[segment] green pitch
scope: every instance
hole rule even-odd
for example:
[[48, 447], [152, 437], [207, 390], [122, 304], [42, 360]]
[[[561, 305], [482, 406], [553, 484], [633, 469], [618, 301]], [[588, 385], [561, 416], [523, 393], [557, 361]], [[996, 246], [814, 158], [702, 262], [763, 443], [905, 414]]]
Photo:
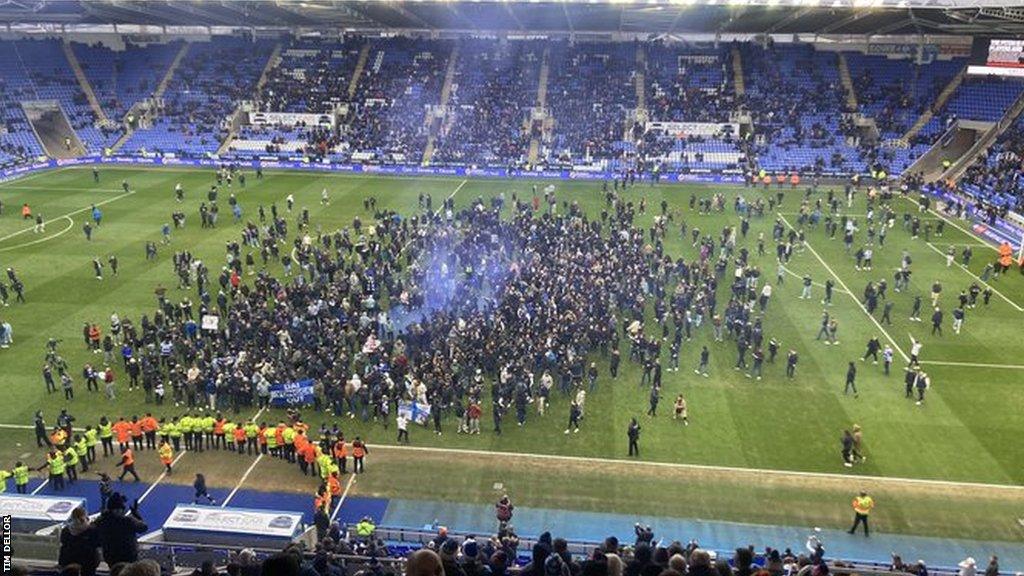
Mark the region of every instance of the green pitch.
[[[454, 419], [446, 419], [443, 436], [418, 428], [411, 431], [413, 446], [616, 459], [626, 458], [626, 426], [632, 416], [642, 420], [641, 459], [659, 462], [844, 475], [833, 478], [793, 475], [766, 493], [764, 477], [720, 469], [666, 483], [676, 472], [651, 473], [666, 514], [797, 524], [845, 523], [849, 495], [864, 486], [893, 495], [878, 511], [889, 531], [1012, 539], [1021, 535], [1012, 510], [1001, 509], [999, 502], [1021, 503], [1020, 491], [963, 485], [907, 485], [857, 477], [916, 478], [961, 483], [1024, 485], [1024, 392], [1019, 384], [1024, 373], [1024, 278], [1016, 272], [989, 283], [996, 291], [988, 305], [969, 310], [963, 333], [954, 335], [950, 325], [957, 292], [971, 284], [996, 253], [959, 227], [946, 224], [944, 236], [913, 240], [897, 223], [883, 248], [876, 248], [874, 271], [856, 271], [839, 238], [829, 241], [821, 228], [807, 230], [808, 249], [793, 256], [785, 282], [775, 290], [764, 319], [765, 337], [781, 341], [779, 358], [758, 382], [733, 369], [736, 354], [733, 342], [713, 343], [707, 326], [682, 346], [680, 372], [666, 372], [658, 417], [647, 417], [648, 389], [639, 387], [640, 369], [624, 360], [618, 380], [611, 380], [602, 359], [597, 392], [588, 395], [581, 433], [564, 435], [569, 402], [556, 391], [546, 416], [531, 413], [521, 429], [508, 414], [501, 437], [489, 433], [490, 409], [485, 405], [482, 436], [458, 436]], [[128, 393], [121, 381], [115, 403], [87, 391], [79, 375], [84, 362], [102, 362], [82, 344], [81, 325], [94, 321], [107, 330], [111, 313], [135, 320], [155, 309], [157, 287], [167, 287], [170, 300], [181, 299], [171, 262], [172, 251], [188, 249], [215, 271], [225, 259], [224, 243], [239, 239], [241, 226], [223, 209], [216, 229], [200, 229], [198, 207], [214, 178], [212, 171], [102, 168], [99, 184], [88, 169], [63, 169], [0, 185], [0, 268], [14, 267], [26, 286], [26, 303], [0, 307], [0, 317], [13, 325], [14, 346], [0, 351], [4, 393], [0, 424], [28, 425], [35, 410], [43, 409], [49, 421], [66, 405], [81, 423], [151, 411], [158, 416], [172, 416], [182, 409], [145, 405], [141, 392]], [[250, 172], [246, 189], [234, 186], [246, 219], [256, 219], [258, 205], [284, 207], [287, 194], [296, 196], [296, 208], [309, 207], [313, 228], [328, 232], [373, 217], [362, 208], [366, 197], [406, 215], [415, 212], [419, 193], [431, 193], [435, 207], [452, 193], [458, 206], [503, 192], [528, 200], [533, 182], [322, 175], [294, 172], [268, 172], [260, 182]], [[450, 496], [489, 499], [488, 489], [496, 474], [523, 487], [519, 503], [583, 509], [627, 509], [638, 480], [627, 464], [564, 465], [574, 475], [552, 473], [555, 460], [536, 461], [545, 486], [529, 486], [530, 463], [499, 473], [481, 456], [453, 456], [469, 463]], [[764, 192], [734, 187], [695, 185], [642, 186], [626, 191], [626, 201], [647, 200], [648, 209], [638, 222], [649, 227], [664, 198], [676, 215], [665, 246], [671, 256], [695, 257], [689, 238], [678, 234], [679, 220], [716, 236], [724, 226], [739, 224], [731, 203], [738, 193], [751, 200]], [[873, 334], [909, 355], [911, 335], [924, 343], [921, 359], [933, 382], [923, 407], [903, 398], [902, 355], [897, 351], [892, 376], [859, 357]], [[453, 469], [425, 456], [388, 450], [380, 457], [392, 474], [371, 476], [356, 491], [396, 496], [414, 492], [418, 457], [425, 472]], [[45, 392], [41, 374], [46, 340], [62, 338], [61, 351], [77, 381], [73, 402]], [[767, 281], [775, 282], [776, 267], [770, 216], [752, 219], [746, 245]], [[877, 325], [857, 304], [866, 282], [883, 278], [890, 283], [889, 298], [895, 302], [892, 325]], [[339, 421], [348, 436], [361, 434], [372, 445], [393, 443], [393, 427], [307, 412], [309, 422]], [[554, 182], [559, 201], [576, 201], [595, 217], [605, 205], [598, 183]], [[839, 346], [814, 341], [823, 308], [821, 283], [831, 277], [837, 284], [830, 312], [839, 319]], [[847, 470], [839, 457], [839, 435], [855, 423], [863, 427], [867, 461]], [[926, 294], [935, 279], [944, 285], [945, 336], [931, 336]], [[160, 242], [160, 228], [179, 209], [188, 219], [154, 261], [145, 261], [145, 243]], [[893, 294], [892, 275], [905, 248], [913, 256], [911, 290]], [[702, 217], [687, 206], [691, 194], [705, 198], [718, 192], [726, 195], [725, 211]], [[947, 266], [943, 254], [949, 245], [974, 247], [970, 270]], [[119, 257], [120, 275], [94, 280], [92, 258]], [[87, 243], [81, 230], [92, 204], [100, 205], [104, 221]], [[689, 402], [690, 426], [670, 419], [671, 402], [681, 392]], [[842, 395], [846, 364], [857, 360], [859, 397]], [[803, 191], [787, 191], [781, 215], [794, 226]], [[45, 232], [35, 233], [18, 209], [25, 202], [47, 219]], [[709, 379], [692, 373], [702, 344], [712, 349]], [[801, 354], [796, 379], [784, 378], [784, 354], [790, 347]], [[924, 322], [907, 321], [914, 293], [925, 297]], [[800, 278], [806, 272], [816, 281], [812, 300], [799, 300]], [[768, 255], [756, 257], [756, 237], [764, 231]], [[911, 201], [897, 199], [897, 214], [918, 210]], [[173, 188], [179, 181], [186, 190], [185, 203], [175, 203]], [[727, 301], [728, 277], [719, 286], [719, 310]], [[767, 499], [772, 510], [752, 510], [751, 502]], [[864, 214], [863, 192], [849, 213]], [[330, 192], [330, 206], [319, 203], [323, 188]], [[130, 194], [120, 190], [123, 178], [130, 184]]]

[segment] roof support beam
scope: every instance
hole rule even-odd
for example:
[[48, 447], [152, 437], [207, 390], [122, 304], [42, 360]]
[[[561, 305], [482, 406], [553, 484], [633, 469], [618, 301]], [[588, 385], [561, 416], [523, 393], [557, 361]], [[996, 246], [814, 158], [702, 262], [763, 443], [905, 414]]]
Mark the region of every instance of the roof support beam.
[[792, 12], [772, 25], [766, 32], [770, 34], [774, 33], [786, 26], [795, 22], [814, 11], [817, 7], [804, 7], [799, 10]]
[[876, 36], [882, 36], [898, 30], [907, 26], [913, 24], [913, 19], [908, 17], [897, 20], [885, 26], [879, 28], [867, 36], [870, 37]]
[[413, 21], [424, 28], [429, 29], [436, 29], [436, 26], [432, 25], [417, 15], [404, 8], [396, 3], [387, 3], [386, 6], [400, 15], [405, 18]]
[[521, 21], [515, 13], [511, 6], [511, 3], [507, 2], [502, 2], [503, 6], [506, 12], [509, 16], [515, 23], [517, 27], [520, 31], [526, 30]]
[[869, 14], [869, 10], [861, 10], [853, 13], [846, 17], [839, 20], [835, 21], [816, 31], [815, 34], [822, 35], [829, 34], [837, 30], [839, 30], [863, 18]]

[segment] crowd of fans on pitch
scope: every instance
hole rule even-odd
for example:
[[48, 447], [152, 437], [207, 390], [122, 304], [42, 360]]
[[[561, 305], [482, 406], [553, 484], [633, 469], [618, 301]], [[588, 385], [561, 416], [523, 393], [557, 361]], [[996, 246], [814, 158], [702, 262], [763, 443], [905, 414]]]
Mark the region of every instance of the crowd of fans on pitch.
[[[710, 329], [736, 340], [741, 352], [763, 360], [766, 340], [755, 305], [759, 272], [747, 261], [748, 251], [737, 246], [740, 230], [692, 231], [662, 204], [651, 226], [637, 223], [648, 210], [646, 202], [626, 202], [609, 186], [600, 218], [587, 218], [576, 204], [558, 200], [553, 191], [538, 191], [531, 197], [480, 199], [457, 213], [448, 201], [437, 206], [429, 195], [421, 196], [417, 213], [409, 217], [384, 210], [373, 210], [373, 222], [356, 221], [332, 235], [317, 233], [304, 206], [260, 206], [260, 216], [245, 224], [240, 240], [226, 245], [227, 264], [218, 270], [182, 251], [171, 258], [180, 291], [160, 288], [156, 311], [137, 319], [114, 317], [85, 325], [82, 341], [112, 366], [118, 358], [148, 400], [159, 390], [183, 410], [204, 407], [227, 411], [269, 402], [270, 384], [313, 379], [315, 409], [363, 419], [393, 417], [402, 399], [432, 405], [433, 431], [452, 425], [458, 432], [479, 433], [482, 419], [499, 435], [505, 418], [520, 425], [549, 411], [575, 432], [586, 419], [586, 394], [616, 378], [620, 361], [643, 365], [645, 391], [656, 405], [663, 370], [678, 369], [680, 357], [697, 359], [698, 350], [682, 350], [693, 331]], [[701, 249], [694, 259], [673, 258], [662, 251], [665, 235], [682, 233]], [[46, 360], [61, 381], [73, 376], [54, 345]], [[208, 313], [220, 316], [219, 331], [201, 330], [199, 320]], [[644, 309], [653, 309], [659, 326], [655, 334], [643, 329]], [[584, 363], [588, 352], [600, 352], [602, 367]], [[715, 288], [728, 280], [730, 293], [720, 302]], [[283, 267], [284, 277], [269, 275], [267, 264]]]

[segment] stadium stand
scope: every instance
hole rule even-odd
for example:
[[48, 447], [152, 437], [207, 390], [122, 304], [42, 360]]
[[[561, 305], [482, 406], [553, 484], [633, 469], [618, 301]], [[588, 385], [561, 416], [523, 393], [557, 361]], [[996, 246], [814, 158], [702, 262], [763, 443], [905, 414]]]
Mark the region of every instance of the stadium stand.
[[1024, 83], [1019, 80], [1011, 80], [984, 77], [966, 79], [943, 110], [947, 120], [954, 118], [966, 120], [972, 120], [992, 122], [998, 121], [1009, 107], [1024, 91]]
[[252, 99], [255, 85], [273, 47], [273, 42], [232, 37], [215, 37], [211, 41], [193, 44], [186, 62], [182, 62], [163, 97], [160, 114], [152, 127], [135, 130], [119, 151], [123, 154], [144, 152], [189, 157], [202, 157], [217, 151], [225, 133], [224, 126], [239, 101]]
[[810, 44], [776, 45], [766, 48], [744, 44], [741, 49], [747, 80], [746, 92], [740, 108], [750, 113], [758, 133], [755, 147], [759, 168], [769, 171], [835, 173], [866, 172], [871, 162], [867, 151], [858, 147], [852, 122], [844, 116], [844, 97], [838, 74], [836, 54], [816, 51]]
[[358, 38], [342, 42], [323, 42], [296, 40], [283, 52], [281, 61], [271, 73], [259, 98], [260, 109], [265, 111], [303, 113], [330, 113], [336, 105], [347, 99], [347, 88], [355, 70], [362, 42]]
[[[836, 52], [816, 50], [812, 44], [723, 44], [657, 41], [629, 43], [464, 39], [454, 70], [453, 87], [437, 132], [432, 162], [436, 165], [526, 166], [543, 53], [549, 49], [547, 122], [540, 134], [539, 166], [622, 170], [639, 164], [672, 172], [744, 171], [750, 162], [757, 170], [847, 175], [880, 168], [899, 175], [924, 153], [953, 120], [998, 121], [1024, 90], [1024, 82], [969, 77], [908, 143], [901, 140], [923, 113], [936, 106], [936, 96], [965, 65], [964, 58], [939, 58], [929, 63], [854, 52], [845, 52], [861, 115], [878, 126], [877, 140], [866, 138], [847, 108]], [[340, 115], [337, 129], [283, 124], [243, 125], [224, 153], [227, 158], [311, 158], [328, 161], [419, 164], [430, 136], [432, 112], [439, 104], [447, 65], [456, 42], [396, 36], [372, 39], [351, 35], [342, 39], [291, 38], [258, 95], [253, 90], [272, 50], [273, 41], [223, 36], [197, 43], [171, 79], [152, 122], [132, 132], [118, 154], [152, 153], [201, 158], [216, 152], [227, 134], [226, 124], [241, 102], [253, 102], [253, 111]], [[118, 140], [123, 130], [101, 127], [56, 39], [4, 41], [4, 103], [3, 164], [14, 164], [44, 152], [16, 101], [31, 99], [57, 100], [89, 154], [100, 154]], [[72, 42], [70, 46], [106, 115], [118, 121], [137, 103], [151, 96], [183, 45], [180, 41], [110, 46]], [[692, 133], [650, 128], [643, 122], [722, 123], [719, 133]], [[742, 61], [745, 94], [737, 96], [732, 71], [735, 59]], [[750, 119], [753, 136], [741, 138], [734, 120]], [[356, 77], [363, 52], [366, 68]]]
[[658, 42], [646, 46], [647, 66], [645, 77], [648, 89], [648, 106], [652, 120], [703, 122], [727, 122], [735, 104], [731, 86], [727, 79], [727, 70], [731, 70], [731, 59], [729, 47], [697, 44], [670, 44]]
[[634, 144], [626, 139], [625, 128], [627, 111], [636, 107], [636, 94], [632, 76], [635, 65], [637, 46], [632, 43], [581, 43], [573, 45], [563, 41], [551, 43], [548, 101], [554, 121], [553, 133], [544, 146], [544, 163], [550, 166], [565, 166], [593, 164], [612, 169], [622, 168], [621, 159], [636, 150]]
[[447, 60], [453, 48], [452, 41], [396, 37], [376, 40], [372, 44], [367, 67], [357, 89], [348, 118], [347, 136], [355, 159], [376, 162], [417, 163], [422, 156], [427, 141], [426, 110], [439, 103]]
[[[892, 143], [901, 138], [921, 115], [933, 105], [936, 97], [965, 64], [964, 59], [936, 60], [928, 64], [917, 64], [911, 59], [895, 59], [884, 56], [846, 53], [847, 59], [859, 99], [861, 113], [875, 120], [881, 141]], [[934, 119], [905, 147], [892, 146], [891, 163], [894, 173], [902, 172], [917, 158], [926, 151], [943, 125], [941, 120]]]
[[73, 42], [72, 47], [97, 97], [108, 116], [120, 120], [135, 103], [152, 95], [164, 73], [171, 64], [182, 45], [181, 40], [172, 42], [141, 45], [126, 43], [122, 50], [115, 50], [101, 43], [89, 44]]
[[461, 62], [457, 69], [448, 119], [443, 128], [433, 160], [435, 164], [482, 165], [498, 166], [524, 164], [530, 136], [524, 125], [536, 97], [543, 47], [539, 42], [517, 41], [501, 44], [485, 40], [471, 40], [463, 43], [460, 52]]
[[21, 40], [0, 42], [0, 58], [3, 62], [0, 72], [10, 104], [5, 118], [15, 123], [8, 126], [8, 133], [4, 140], [25, 148], [29, 156], [43, 155], [42, 146], [37, 143], [38, 149], [33, 148], [31, 141], [36, 139], [26, 119], [24, 124], [18, 124], [18, 112], [11, 112], [12, 108], [19, 108], [18, 101], [56, 101], [89, 153], [100, 153], [120, 136], [118, 131], [98, 127], [96, 118], [65, 57], [59, 40], [53, 39]]
[[1003, 210], [1009, 209], [1020, 213], [1024, 208], [1024, 181], [1021, 176], [1021, 167], [1024, 160], [1024, 119], [1018, 119], [1015, 124], [1006, 130], [984, 156], [978, 158], [974, 164], [967, 169], [960, 182], [960, 190], [973, 199], [994, 205]]

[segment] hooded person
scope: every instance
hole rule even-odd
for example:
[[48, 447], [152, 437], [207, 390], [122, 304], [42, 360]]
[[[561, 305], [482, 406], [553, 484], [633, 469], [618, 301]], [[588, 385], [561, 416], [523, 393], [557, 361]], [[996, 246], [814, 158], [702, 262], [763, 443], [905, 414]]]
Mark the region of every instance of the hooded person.
[[467, 536], [462, 545], [462, 566], [466, 576], [481, 576], [487, 573], [487, 569], [480, 559], [480, 547], [473, 536]]
[[608, 562], [605, 554], [598, 549], [595, 549], [589, 558], [582, 563], [581, 570], [581, 576], [608, 576]]
[[71, 519], [62, 529], [60, 533], [60, 549], [58, 559], [59, 566], [64, 567], [74, 564], [81, 566], [80, 575], [85, 576], [91, 576], [95, 575], [99, 560], [98, 550], [99, 542], [96, 529], [92, 526], [85, 508], [77, 507], [72, 512]]
[[605, 554], [608, 565], [608, 576], [622, 576], [624, 568], [624, 563], [617, 553], [607, 553]]
[[107, 507], [100, 515], [99, 519], [95, 522], [95, 526], [103, 552], [104, 561], [111, 566], [120, 562], [135, 562], [138, 558], [138, 535], [148, 531], [148, 527], [139, 514], [136, 506], [127, 507], [124, 496], [119, 493], [115, 493], [108, 499]]
[[544, 562], [543, 576], [570, 576], [570, 570], [562, 558], [562, 557], [557, 554], [550, 554]]
[[506, 576], [508, 565], [508, 556], [504, 550], [498, 550], [491, 555], [489, 563], [489, 568], [491, 576]]
[[459, 548], [459, 544], [453, 539], [448, 539], [442, 545], [440, 549], [440, 556], [445, 575], [448, 576], [466, 576], [464, 570], [457, 560], [457, 555]]
[[653, 565], [652, 560], [653, 551], [649, 545], [645, 543], [640, 543], [633, 549], [633, 559], [626, 564], [624, 571], [624, 576], [644, 576], [647, 572], [651, 570]]
[[531, 552], [531, 561], [520, 570], [520, 576], [543, 576], [544, 570], [544, 564], [546, 560], [551, 553], [551, 547], [550, 543], [551, 539], [550, 533], [544, 532], [533, 546]]

